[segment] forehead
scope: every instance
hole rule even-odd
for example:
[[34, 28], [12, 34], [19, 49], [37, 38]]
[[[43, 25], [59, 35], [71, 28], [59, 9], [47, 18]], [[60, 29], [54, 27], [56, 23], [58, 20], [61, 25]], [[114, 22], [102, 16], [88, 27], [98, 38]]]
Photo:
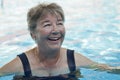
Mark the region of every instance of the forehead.
[[45, 13], [47, 14], [43, 14], [39, 19], [39, 21], [43, 21], [43, 20], [55, 18], [57, 20], [62, 20], [62, 18], [60, 14], [58, 13]]

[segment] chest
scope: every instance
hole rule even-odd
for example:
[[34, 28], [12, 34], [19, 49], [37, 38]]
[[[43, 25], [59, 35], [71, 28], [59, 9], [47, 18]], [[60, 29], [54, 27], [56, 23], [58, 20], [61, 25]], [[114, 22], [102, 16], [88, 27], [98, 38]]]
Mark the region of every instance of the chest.
[[38, 77], [43, 76], [54, 76], [64, 74], [66, 74], [70, 72], [68, 66], [67, 62], [65, 61], [60, 62], [56, 67], [47, 68], [43, 66], [42, 65], [37, 63], [35, 65], [35, 63], [31, 65], [31, 71], [33, 76], [40, 76]]
[[40, 76], [38, 77], [47, 76], [55, 76], [64, 74], [68, 74], [70, 72], [68, 68], [61, 68], [57, 69], [53, 69], [51, 70], [45, 69], [38, 69], [32, 70], [32, 75], [35, 76]]

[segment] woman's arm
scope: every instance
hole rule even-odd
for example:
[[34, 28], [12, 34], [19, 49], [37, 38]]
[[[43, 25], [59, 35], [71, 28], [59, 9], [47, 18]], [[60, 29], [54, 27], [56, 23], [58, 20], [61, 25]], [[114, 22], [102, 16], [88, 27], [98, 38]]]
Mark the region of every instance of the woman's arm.
[[113, 67], [106, 64], [103, 64], [95, 62], [82, 55], [78, 53], [76, 53], [75, 56], [76, 65], [78, 68], [83, 67], [81, 68], [86, 68], [98, 70], [110, 72], [111, 73], [120, 74], [120, 66], [116, 67]]
[[21, 71], [22, 69], [22, 65], [19, 58], [17, 57], [2, 67], [0, 67], [0, 76], [8, 75], [11, 74], [15, 74]]
[[85, 67], [88, 68], [89, 68], [102, 71], [107, 71], [109, 73], [120, 74], [120, 66], [114, 67], [110, 66], [106, 64], [103, 64], [94, 62], [94, 63], [88, 66]]

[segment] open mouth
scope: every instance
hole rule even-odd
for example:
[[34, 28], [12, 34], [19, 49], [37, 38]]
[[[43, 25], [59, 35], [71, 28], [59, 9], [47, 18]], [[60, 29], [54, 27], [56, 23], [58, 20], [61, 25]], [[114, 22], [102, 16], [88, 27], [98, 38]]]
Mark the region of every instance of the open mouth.
[[48, 40], [52, 41], [56, 41], [60, 39], [62, 37], [49, 37]]

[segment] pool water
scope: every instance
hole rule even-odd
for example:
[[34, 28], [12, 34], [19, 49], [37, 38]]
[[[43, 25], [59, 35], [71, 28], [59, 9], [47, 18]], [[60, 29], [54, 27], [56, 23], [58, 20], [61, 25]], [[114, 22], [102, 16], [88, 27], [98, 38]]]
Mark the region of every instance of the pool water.
[[[120, 9], [119, 11], [120, 5], [120, 1], [118, 0], [71, 0], [73, 1], [65, 0], [49, 0], [49, 2], [55, 2], [63, 6], [63, 8], [65, 12], [66, 20], [65, 24], [66, 28], [66, 34], [64, 42], [62, 46], [66, 48], [74, 49], [75, 51], [80, 53], [84, 55], [94, 61], [101, 63], [105, 63], [112, 66], [120, 66], [120, 26], [119, 28], [120, 22]], [[0, 67], [16, 57], [16, 55], [21, 53], [35, 46], [34, 42], [31, 38], [28, 31], [27, 32], [26, 14], [28, 9], [33, 6], [37, 4], [41, 1], [39, 0], [14, 0], [12, 1], [8, 0], [4, 0], [4, 4], [3, 9], [1, 6], [0, 9]], [[108, 73], [105, 71], [98, 71], [90, 69], [86, 69], [82, 68], [80, 70], [83, 76], [84, 77], [79, 79], [82, 80], [120, 80], [120, 75], [118, 74], [114, 74]], [[12, 79], [14, 75], [10, 75], [6, 76], [0, 77], [0, 80], [12, 80]]]

